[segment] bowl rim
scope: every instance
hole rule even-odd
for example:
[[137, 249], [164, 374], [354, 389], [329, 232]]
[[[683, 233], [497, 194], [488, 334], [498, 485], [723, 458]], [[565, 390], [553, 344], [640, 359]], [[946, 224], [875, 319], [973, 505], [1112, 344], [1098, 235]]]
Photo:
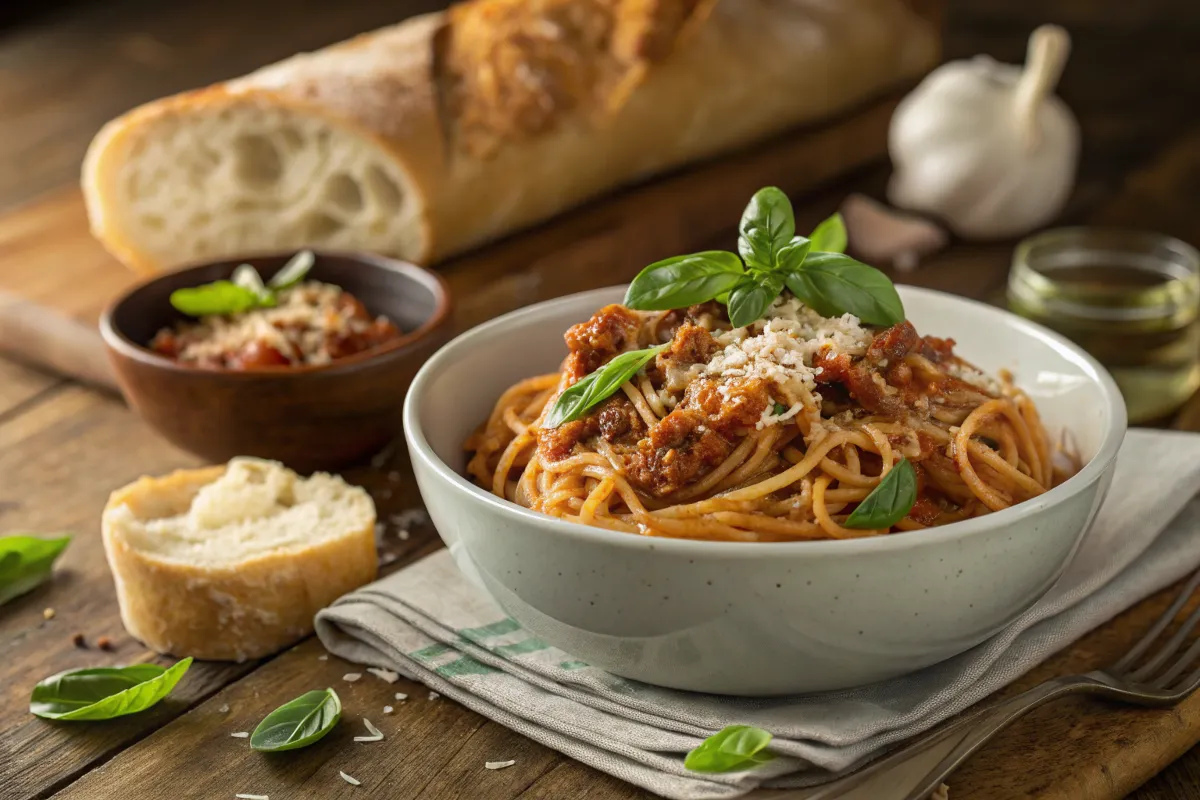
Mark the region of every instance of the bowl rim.
[[448, 284], [438, 273], [411, 262], [375, 253], [332, 250], [318, 250], [309, 248], [318, 262], [321, 258], [339, 258], [359, 263], [365, 267], [409, 279], [428, 288], [436, 299], [433, 313], [414, 329], [393, 340], [361, 352], [323, 364], [266, 366], [247, 369], [234, 369], [183, 364], [136, 342], [115, 324], [114, 315], [136, 293], [158, 282], [183, 273], [196, 272], [224, 263], [253, 263], [257, 260], [291, 257], [296, 251], [265, 251], [201, 262], [195, 262], [139, 280], [126, 289], [106, 306], [99, 320], [100, 333], [109, 349], [145, 365], [165, 370], [190, 374], [227, 376], [248, 379], [259, 377], [303, 376], [318, 373], [336, 373], [397, 352], [428, 335], [448, 321], [452, 306], [452, 298]]
[[424, 390], [445, 363], [452, 361], [456, 352], [490, 336], [494, 330], [512, 327], [516, 321], [533, 319], [591, 297], [611, 299], [622, 284], [573, 294], [518, 309], [470, 329], [443, 345], [422, 367], [413, 380], [403, 406], [403, 427], [412, 460], [421, 460], [439, 479], [517, 523], [525, 523], [569, 537], [630, 549], [737, 558], [774, 558], [785, 554], [828, 555], [868, 551], [893, 552], [954, 541], [1013, 525], [1079, 494], [1101, 479], [1115, 460], [1127, 428], [1126, 408], [1121, 394], [1111, 375], [1089, 354], [1059, 334], [1015, 314], [972, 299], [922, 287], [897, 285], [902, 294], [916, 294], [967, 304], [976, 311], [1041, 340], [1080, 365], [1103, 394], [1110, 415], [1096, 454], [1078, 473], [1042, 495], [990, 514], [921, 531], [869, 537], [778, 542], [731, 542], [643, 536], [570, 522], [536, 512], [498, 497], [457, 473], [434, 452], [418, 423]]

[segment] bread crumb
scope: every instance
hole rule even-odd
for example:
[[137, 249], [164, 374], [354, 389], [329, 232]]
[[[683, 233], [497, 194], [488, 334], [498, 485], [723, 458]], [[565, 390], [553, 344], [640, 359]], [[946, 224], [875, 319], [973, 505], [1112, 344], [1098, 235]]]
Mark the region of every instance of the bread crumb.
[[358, 786], [361, 785], [361, 782], [343, 771], [339, 771], [339, 775], [341, 776], [344, 781], [354, 786]]
[[43, 611], [43, 616], [45, 620], [49, 620], [53, 619], [56, 615], [55, 609], [47, 607]]
[[390, 684], [397, 682], [400, 677], [398, 673], [387, 669], [371, 667], [366, 669], [366, 671]]
[[72, 638], [72, 642], [75, 647], [86, 649], [88, 646], [83, 633], [75, 633]]
[[240, 739], [249, 738], [251, 733], [242, 731], [244, 732], [235, 732], [230, 734], [231, 737]]
[[392, 705], [388, 705], [383, 707], [383, 711], [384, 715], [393, 713], [394, 709]]
[[98, 638], [96, 643], [98, 648], [105, 651], [112, 651], [115, 649], [112, 639], [106, 636], [102, 636]]
[[347, 673], [343, 676], [343, 680], [347, 682], [353, 683], [361, 678], [361, 673]]
[[512, 766], [516, 763], [515, 760], [508, 760], [504, 761], [490, 761], [485, 763], [485, 768], [489, 770], [495, 770], [504, 769]]

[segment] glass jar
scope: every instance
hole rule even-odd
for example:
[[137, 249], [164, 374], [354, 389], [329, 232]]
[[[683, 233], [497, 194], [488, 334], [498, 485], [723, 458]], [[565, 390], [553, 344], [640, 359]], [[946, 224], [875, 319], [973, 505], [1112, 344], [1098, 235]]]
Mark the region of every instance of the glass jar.
[[1078, 227], [1048, 230], [1022, 241], [1015, 251], [1006, 294], [1010, 309], [1065, 335], [1088, 351], [1110, 371], [1124, 395], [1131, 424], [1159, 419], [1177, 410], [1200, 386], [1200, 251], [1179, 240], [1154, 233]]

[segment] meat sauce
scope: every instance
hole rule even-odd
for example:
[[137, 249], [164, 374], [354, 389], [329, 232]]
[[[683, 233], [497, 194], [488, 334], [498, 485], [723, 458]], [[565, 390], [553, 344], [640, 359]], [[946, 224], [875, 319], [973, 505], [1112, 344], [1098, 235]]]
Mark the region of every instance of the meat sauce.
[[[587, 416], [554, 429], [539, 431], [539, 450], [552, 462], [570, 456], [577, 444], [601, 437], [624, 462], [623, 474], [639, 491], [654, 497], [667, 497], [701, 478], [726, 459], [743, 436], [752, 431], [773, 399], [770, 383], [758, 378], [710, 378], [698, 369], [723, 348], [710, 333], [714, 326], [729, 327], [723, 308], [713, 303], [663, 315], [654, 331], [642, 331], [643, 318], [618, 304], [606, 307], [589, 320], [572, 328], [565, 337], [571, 352], [565, 363], [573, 381], [587, 375], [621, 352], [639, 347], [639, 335], [661, 341], [669, 336], [669, 345], [644, 372], [655, 390], [683, 375], [688, 377], [679, 403], [657, 423], [649, 426], [623, 392], [618, 392]], [[978, 399], [980, 388], [944, 374], [934, 383], [916, 374], [906, 359], [914, 353], [937, 365], [954, 358], [952, 340], [920, 336], [908, 321], [877, 332], [863, 356], [822, 352], [813, 363], [822, 369], [817, 379], [821, 395], [837, 404], [839, 397], [858, 412], [899, 417], [924, 413], [930, 399], [964, 393]], [[945, 511], [944, 502], [924, 492], [924, 476], [918, 465], [919, 497], [910, 517], [928, 525]], [[922, 456], [932, 453], [938, 444], [925, 434], [917, 434]]]
[[151, 350], [182, 363], [198, 367], [240, 370], [280, 366], [319, 365], [371, 350], [400, 337], [402, 333], [392, 321], [382, 316], [372, 316], [357, 298], [336, 286], [314, 282], [307, 282], [281, 292], [276, 307], [254, 309], [234, 315], [208, 317], [179, 323], [159, 331], [150, 344]]

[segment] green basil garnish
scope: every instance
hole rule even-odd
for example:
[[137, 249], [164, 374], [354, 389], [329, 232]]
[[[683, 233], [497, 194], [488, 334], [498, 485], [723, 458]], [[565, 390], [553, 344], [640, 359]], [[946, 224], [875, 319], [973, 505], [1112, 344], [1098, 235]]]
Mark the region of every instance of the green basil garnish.
[[754, 271], [742, 277], [730, 293], [727, 305], [730, 321], [736, 327], [748, 326], [763, 316], [774, 300], [778, 297], [784, 286], [784, 277], [782, 273]]
[[817, 225], [811, 235], [812, 249], [816, 251], [831, 253], [844, 253], [848, 243], [848, 239], [843, 219], [838, 212]]
[[152, 707], [168, 695], [185, 673], [192, 662], [190, 656], [167, 668], [152, 664], [138, 664], [125, 667], [81, 669], [63, 672], [42, 681], [35, 686], [31, 696], [30, 711], [37, 716], [50, 719], [80, 721], [105, 720], [139, 712]]
[[297, 253], [271, 278], [268, 284], [270, 288], [279, 291], [293, 286], [299, 283], [304, 279], [315, 263], [315, 256], [312, 251], [305, 250]]
[[888, 529], [907, 515], [915, 503], [917, 496], [917, 476], [912, 464], [902, 457], [848, 517], [844, 525], [849, 528], [872, 530]]
[[745, 770], [770, 761], [775, 757], [766, 748], [773, 738], [769, 732], [750, 726], [737, 725], [727, 727], [707, 739], [687, 754], [684, 764], [687, 769], [698, 772], [720, 773]]
[[561, 393], [547, 414], [542, 424], [544, 428], [555, 428], [567, 422], [577, 419], [589, 410], [619, 390], [621, 386], [668, 345], [663, 344], [654, 347], [620, 354], [595, 371], [576, 382]]
[[71, 536], [49, 539], [25, 535], [0, 536], [0, 605], [31, 590], [50, 578], [53, 564], [71, 541]]
[[625, 300], [625, 306], [645, 310], [667, 310], [686, 307], [708, 301], [733, 288], [744, 275], [742, 263], [736, 254], [725, 251], [708, 251], [687, 255], [677, 256], [653, 263], [641, 271], [629, 286]]
[[788, 407], [780, 403], [774, 402], [772, 410], [774, 416], [779, 416], [787, 412]]
[[274, 307], [277, 303], [279, 292], [297, 284], [305, 278], [315, 262], [315, 256], [308, 250], [296, 253], [271, 280], [269, 285], [265, 284], [256, 269], [251, 264], [241, 264], [234, 271], [230, 280], [220, 280], [195, 287], [183, 288], [172, 292], [169, 299], [172, 306], [181, 312], [194, 317], [237, 314], [253, 309]]
[[903, 306], [893, 284], [882, 272], [842, 254], [818, 252], [808, 254], [801, 268], [786, 274], [786, 284], [793, 294], [824, 316], [839, 316], [844, 313], [853, 314], [868, 325], [889, 326], [902, 322], [905, 317]]
[[250, 738], [251, 747], [256, 750], [266, 752], [286, 751], [305, 747], [323, 738], [339, 721], [342, 709], [339, 697], [332, 688], [323, 690], [311, 691], [281, 706], [272, 712], [256, 727]]
[[786, 195], [776, 187], [767, 187], [756, 192], [741, 217], [737, 252], [709, 251], [665, 259], [643, 269], [634, 279], [626, 293], [625, 306], [641, 310], [668, 310], [715, 300], [727, 305], [731, 322], [738, 327], [747, 326], [763, 316], [786, 285], [793, 295], [824, 316], [836, 317], [849, 312], [869, 325], [888, 326], [904, 321], [904, 308], [892, 282], [881, 272], [843, 254], [848, 239], [841, 215], [836, 213], [818, 225], [810, 237], [796, 236], [793, 209]]
[[776, 255], [795, 236], [795, 223], [792, 205], [786, 195], [777, 187], [766, 187], [756, 192], [743, 212], [739, 226], [738, 252], [749, 267], [767, 270], [776, 268]]
[[234, 314], [261, 307], [261, 297], [253, 291], [226, 280], [219, 280], [202, 286], [177, 289], [170, 296], [170, 302], [173, 307], [185, 314], [197, 317], [212, 315], [221, 315]]

